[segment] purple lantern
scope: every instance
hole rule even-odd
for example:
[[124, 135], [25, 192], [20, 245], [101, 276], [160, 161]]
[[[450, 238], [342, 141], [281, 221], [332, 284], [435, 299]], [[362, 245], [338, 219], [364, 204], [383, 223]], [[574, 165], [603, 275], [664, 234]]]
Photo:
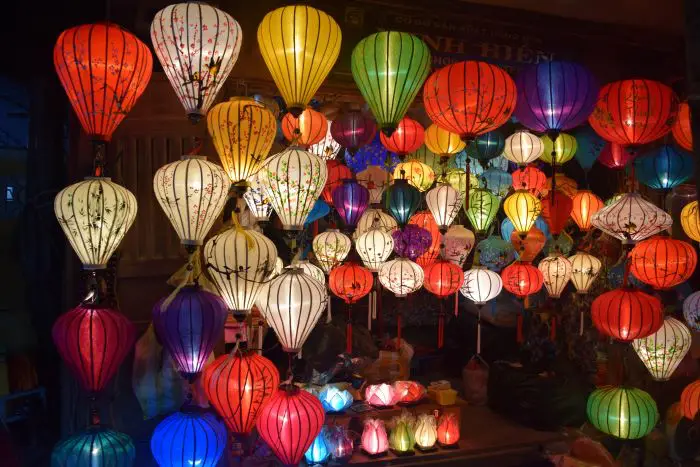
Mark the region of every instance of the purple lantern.
[[331, 124], [330, 132], [334, 140], [347, 149], [353, 154], [360, 148], [370, 143], [374, 138], [376, 131], [376, 125], [372, 119], [364, 115], [358, 111], [351, 111], [342, 114], [335, 119]]
[[401, 230], [395, 230], [392, 234], [394, 242], [394, 250], [399, 256], [408, 258], [414, 261], [429, 248], [432, 243], [432, 238], [429, 231], [414, 224], [408, 224]]
[[543, 132], [555, 135], [562, 131], [575, 127], [585, 122], [592, 111], [598, 98], [599, 84], [593, 75], [584, 67], [575, 63], [560, 61], [551, 61], [529, 66], [520, 71], [515, 79], [518, 92], [517, 103], [514, 115], [524, 126], [534, 131]]
[[184, 286], [164, 308], [163, 305], [170, 297], [162, 299], [155, 305], [152, 311], [154, 328], [157, 336], [162, 344], [171, 355], [180, 373], [191, 382], [195, 379], [202, 370], [217, 341], [221, 338], [228, 312], [225, 304], [221, 298], [196, 286]]
[[349, 179], [345, 179], [340, 186], [336, 187], [332, 193], [333, 204], [336, 210], [347, 227], [354, 227], [357, 223], [362, 215], [368, 207], [370, 196], [369, 190], [360, 184], [355, 180]]

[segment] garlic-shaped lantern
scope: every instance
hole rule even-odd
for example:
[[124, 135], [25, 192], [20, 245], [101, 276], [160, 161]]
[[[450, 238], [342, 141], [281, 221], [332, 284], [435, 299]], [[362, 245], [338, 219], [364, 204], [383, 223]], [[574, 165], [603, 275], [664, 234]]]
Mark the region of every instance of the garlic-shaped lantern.
[[467, 259], [475, 244], [475, 236], [473, 232], [461, 225], [452, 225], [443, 236], [442, 240], [444, 245], [443, 254], [443, 258], [461, 267], [463, 267]]
[[389, 447], [388, 439], [384, 423], [381, 419], [366, 418], [364, 422], [364, 427], [361, 438], [361, 447], [366, 453], [372, 456], [380, 455], [386, 452]]
[[600, 230], [622, 241], [623, 244], [634, 244], [671, 227], [672, 219], [670, 215], [653, 204], [645, 200], [637, 193], [631, 192], [625, 194], [609, 205], [596, 212], [591, 219], [591, 224]]
[[426, 193], [426, 201], [428, 208], [432, 214], [440, 230], [445, 232], [452, 223], [457, 215], [462, 205], [463, 200], [459, 191], [446, 184], [440, 184]]
[[223, 209], [227, 199], [229, 189], [231, 184], [226, 172], [218, 165], [207, 161], [205, 156], [184, 156], [181, 160], [166, 165], [158, 169], [154, 175], [153, 184], [154, 192], [161, 207], [184, 245], [202, 245], [204, 238]]
[[352, 247], [352, 242], [350, 238], [336, 229], [329, 229], [315, 236], [312, 245], [313, 251], [317, 261], [323, 271], [327, 274], [335, 267], [345, 260]]
[[282, 221], [284, 230], [299, 231], [303, 229], [304, 222], [324, 188], [328, 173], [325, 161], [319, 157], [296, 147], [290, 147], [267, 160], [258, 174], [259, 180], [275, 211]]
[[135, 196], [125, 188], [104, 177], [89, 177], [82, 181], [66, 187], [57, 194], [54, 201], [54, 209], [56, 217], [63, 231], [82, 263], [85, 270], [105, 269], [110, 258], [133, 223], [137, 212], [137, 202]]
[[555, 253], [542, 259], [537, 267], [543, 275], [543, 281], [549, 296], [553, 298], [559, 298], [570, 279], [572, 274], [572, 265], [570, 261], [561, 254]]
[[416, 422], [414, 429], [414, 437], [416, 445], [420, 450], [432, 450], [437, 440], [437, 433], [436, 418], [431, 414], [420, 414]]
[[391, 292], [397, 297], [404, 297], [418, 290], [422, 287], [424, 280], [424, 270], [416, 263], [407, 258], [400, 257], [385, 263], [379, 268], [378, 277], [382, 286]]
[[579, 294], [586, 294], [597, 277], [602, 267], [602, 262], [594, 256], [585, 252], [580, 252], [568, 258], [572, 266], [571, 281]]
[[390, 438], [390, 445], [394, 453], [398, 455], [404, 455], [412, 452], [415, 444], [414, 433], [414, 429], [415, 419], [407, 412], [403, 411], [401, 415], [392, 419], [392, 427]]
[[249, 210], [254, 215], [256, 222], [265, 222], [269, 221], [273, 209], [271, 204], [258, 180], [257, 174], [250, 177], [248, 180], [249, 185], [243, 195], [243, 197]]
[[385, 263], [393, 251], [394, 245], [393, 237], [383, 229], [376, 227], [360, 235], [355, 241], [355, 248], [363, 263], [371, 272], [377, 272], [383, 263]]
[[482, 266], [475, 266], [464, 273], [464, 280], [460, 290], [463, 296], [474, 302], [475, 305], [480, 306], [495, 298], [501, 293], [503, 285], [501, 275]]
[[633, 348], [650, 373], [653, 379], [657, 381], [668, 381], [691, 347], [692, 333], [685, 324], [671, 316], [667, 316], [661, 328], [654, 334], [632, 341]]

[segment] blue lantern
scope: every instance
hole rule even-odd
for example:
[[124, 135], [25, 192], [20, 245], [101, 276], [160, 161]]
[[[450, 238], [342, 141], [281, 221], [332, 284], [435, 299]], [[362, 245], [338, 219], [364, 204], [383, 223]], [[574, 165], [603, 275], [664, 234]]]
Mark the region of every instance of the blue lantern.
[[505, 138], [499, 131], [492, 131], [479, 136], [467, 146], [466, 151], [469, 157], [482, 161], [487, 161], [502, 155], [505, 144]]
[[406, 225], [411, 217], [417, 210], [421, 201], [421, 194], [416, 188], [408, 184], [407, 179], [396, 179], [393, 184], [386, 189], [383, 195], [383, 201], [392, 217], [396, 220], [399, 226], [402, 227]]
[[606, 141], [602, 138], [589, 126], [585, 126], [580, 129], [574, 131], [573, 135], [576, 139], [577, 145], [577, 149], [574, 157], [582, 168], [586, 171], [590, 170], [602, 151], [606, 144]]
[[51, 467], [94, 467], [98, 466], [121, 467], [132, 467], [135, 460], [135, 448], [131, 439], [128, 435], [100, 426], [92, 426], [86, 430], [62, 441], [56, 445], [52, 453], [51, 462]]
[[[502, 222], [500, 228], [502, 238], [506, 241], [510, 242], [512, 232], [516, 231], [511, 221], [506, 217]], [[534, 226], [541, 230], [545, 235], [547, 239], [551, 239], [551, 234], [547, 223], [541, 216], [536, 219]]]
[[309, 213], [304, 223], [304, 228], [320, 218], [324, 217], [330, 213], [330, 208], [327, 203], [320, 199], [317, 199], [312, 209]]
[[353, 397], [348, 390], [341, 390], [336, 387], [331, 385], [326, 385], [321, 391], [318, 396], [322, 404], [325, 411], [330, 413], [337, 412], [342, 412], [351, 406], [353, 402]]
[[331, 452], [331, 447], [327, 437], [327, 429], [324, 425], [320, 432], [316, 437], [308, 449], [305, 454], [305, 458], [308, 465], [324, 463], [330, 456]]
[[639, 158], [634, 161], [637, 179], [642, 183], [654, 189], [669, 190], [679, 185], [687, 180], [693, 174], [694, 168], [694, 162], [691, 155], [671, 145], [665, 145], [649, 154]]
[[387, 156], [389, 157], [389, 165], [388, 170], [392, 172], [397, 164], [400, 162], [397, 155], [388, 151], [381, 143], [378, 131], [372, 142], [365, 146], [360, 148], [353, 154], [346, 150], [344, 159], [346, 164], [354, 173], [358, 173], [370, 166], [378, 166], [386, 170]]
[[506, 241], [496, 235], [492, 235], [487, 238], [479, 242], [476, 248], [479, 255], [479, 260], [480, 264], [493, 271], [498, 272], [510, 263], [514, 261], [515, 257], [515, 251], [510, 241]]
[[217, 466], [226, 445], [227, 437], [226, 427], [211, 413], [203, 412], [194, 408], [186, 408], [164, 419], [155, 429], [151, 438], [151, 451], [158, 465], [162, 467], [213, 467]]
[[483, 181], [484, 187], [496, 195], [502, 198], [507, 195], [512, 184], [512, 176], [508, 172], [495, 168], [487, 168], [480, 176]]

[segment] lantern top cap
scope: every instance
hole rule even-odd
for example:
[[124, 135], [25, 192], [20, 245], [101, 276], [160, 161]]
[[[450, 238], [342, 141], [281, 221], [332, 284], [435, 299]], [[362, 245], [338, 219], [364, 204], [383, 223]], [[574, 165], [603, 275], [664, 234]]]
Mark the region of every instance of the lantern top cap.
[[105, 181], [109, 182], [111, 181], [111, 177], [91, 176], [87, 176], [83, 178], [84, 181], [93, 180]]

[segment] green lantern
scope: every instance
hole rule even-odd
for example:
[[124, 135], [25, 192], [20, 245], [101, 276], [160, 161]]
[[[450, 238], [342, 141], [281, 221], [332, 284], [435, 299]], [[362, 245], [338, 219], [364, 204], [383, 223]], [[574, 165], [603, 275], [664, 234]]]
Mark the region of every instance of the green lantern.
[[547, 135], [543, 135], [541, 139], [543, 143], [544, 149], [540, 159], [549, 164], [553, 164], [559, 166], [569, 161], [575, 156], [577, 149], [577, 142], [575, 137], [565, 133], [560, 133], [554, 141]]
[[361, 40], [353, 50], [351, 61], [351, 69], [354, 80], [373, 113], [379, 127], [387, 136], [391, 135], [399, 122], [404, 116], [409, 106], [419, 91], [430, 70], [431, 56], [428, 47], [421, 39], [408, 33], [392, 31], [383, 31], [369, 36]]
[[471, 224], [477, 233], [481, 234], [485, 233], [494, 220], [500, 205], [500, 199], [488, 190], [481, 188], [470, 190], [469, 199], [469, 204], [465, 203], [464, 209]]
[[604, 386], [593, 391], [587, 401], [587, 414], [590, 421], [597, 429], [605, 433], [621, 439], [640, 439], [650, 433], [658, 421], [659, 415], [656, 403], [648, 393], [639, 389], [626, 387]]
[[394, 417], [392, 422], [393, 428], [391, 431], [389, 442], [391, 447], [395, 453], [399, 454], [412, 452], [415, 444], [414, 431], [414, 420], [410, 415], [403, 413], [400, 416]]

